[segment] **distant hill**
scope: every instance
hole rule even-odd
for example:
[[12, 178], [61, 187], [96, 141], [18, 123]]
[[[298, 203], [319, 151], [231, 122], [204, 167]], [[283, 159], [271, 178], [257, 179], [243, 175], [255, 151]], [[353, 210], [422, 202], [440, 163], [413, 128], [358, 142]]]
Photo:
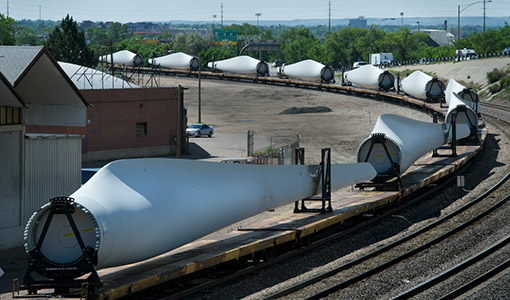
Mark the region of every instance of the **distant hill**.
[[[310, 27], [322, 25], [328, 26], [328, 19], [297, 19], [293, 20], [260, 20], [258, 25], [265, 26], [278, 26], [279, 24], [287, 26], [303, 26]], [[418, 20], [421, 26], [427, 26], [442, 25], [446, 19], [449, 26], [457, 25], [457, 16], [451, 16], [449, 17], [414, 18], [404, 18], [403, 20], [404, 26], [416, 26]], [[508, 17], [486, 17], [486, 27], [500, 27], [510, 20]], [[461, 17], [461, 25], [464, 26], [483, 25], [483, 17]], [[225, 20], [222, 22], [226, 25], [247, 23], [252, 24], [256, 24], [255, 20], [251, 21], [233, 20]], [[331, 26], [345, 25], [349, 25], [349, 19], [331, 19]], [[197, 21], [169, 21], [163, 23], [188, 24], [206, 24], [211, 22]], [[401, 25], [401, 19], [397, 17], [395, 20], [389, 20], [384, 22], [384, 25]], [[382, 20], [380, 18], [366, 18], [369, 25], [377, 23]], [[164, 22], [156, 22], [160, 24]]]

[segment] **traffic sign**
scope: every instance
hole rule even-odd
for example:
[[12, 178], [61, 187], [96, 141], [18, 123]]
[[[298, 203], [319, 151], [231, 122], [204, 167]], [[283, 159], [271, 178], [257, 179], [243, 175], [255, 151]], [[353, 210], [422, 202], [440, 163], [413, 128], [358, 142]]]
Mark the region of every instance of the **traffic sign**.
[[232, 29], [227, 31], [223, 29], [215, 29], [214, 32], [214, 44], [219, 44], [230, 43], [234, 45], [238, 44], [237, 43], [237, 31]]

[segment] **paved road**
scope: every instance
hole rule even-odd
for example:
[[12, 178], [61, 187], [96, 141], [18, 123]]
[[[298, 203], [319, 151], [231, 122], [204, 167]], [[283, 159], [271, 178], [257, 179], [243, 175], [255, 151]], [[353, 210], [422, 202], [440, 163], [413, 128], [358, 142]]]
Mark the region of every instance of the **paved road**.
[[[211, 138], [203, 137], [189, 139], [189, 154], [185, 154], [182, 158], [189, 159], [193, 159], [213, 161], [220, 161], [226, 158], [243, 158], [247, 157], [247, 134], [220, 133], [216, 132]], [[255, 151], [262, 149], [265, 149], [271, 146], [271, 142], [270, 137], [255, 135], [254, 147]]]

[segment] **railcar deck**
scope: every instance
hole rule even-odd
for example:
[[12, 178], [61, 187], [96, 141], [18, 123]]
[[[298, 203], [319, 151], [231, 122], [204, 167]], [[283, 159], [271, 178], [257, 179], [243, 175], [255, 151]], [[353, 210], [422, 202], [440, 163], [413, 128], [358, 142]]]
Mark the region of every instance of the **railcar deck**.
[[402, 176], [402, 187], [400, 191], [376, 191], [371, 189], [359, 190], [343, 190], [332, 194], [332, 203], [333, 211], [326, 213], [295, 213], [291, 210], [280, 212], [265, 212], [269, 216], [261, 222], [243, 225], [237, 230], [219, 235], [203, 238], [146, 261], [124, 266], [100, 270], [99, 274], [104, 285], [97, 291], [98, 299], [116, 299], [198, 271], [213, 267], [232, 260], [290, 242], [305, 238], [329, 226], [340, 224], [353, 217], [399, 200], [406, 196], [440, 180], [457, 171], [469, 162], [481, 149], [488, 132], [487, 128], [480, 122], [479, 136], [482, 142], [478, 145], [457, 146], [457, 157], [434, 157], [429, 153], [414, 163]]

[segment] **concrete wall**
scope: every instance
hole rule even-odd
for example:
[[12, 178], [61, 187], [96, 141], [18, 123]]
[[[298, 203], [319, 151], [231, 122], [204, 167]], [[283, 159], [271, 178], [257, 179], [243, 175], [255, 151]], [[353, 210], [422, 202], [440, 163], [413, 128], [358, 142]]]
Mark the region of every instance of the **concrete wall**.
[[22, 136], [23, 130], [22, 125], [10, 125], [8, 126], [0, 126], [0, 197], [0, 249], [7, 249], [21, 244], [23, 236], [23, 223], [21, 219], [21, 207], [22, 167], [22, 163], [21, 159], [22, 155]]
[[84, 126], [86, 117], [86, 109], [85, 105], [64, 105], [42, 104], [28, 104], [25, 113], [25, 123], [32, 125], [61, 126]]
[[[177, 137], [177, 119], [178, 101], [177, 88], [150, 88], [146, 89], [122, 89], [100, 90], [81, 90], [83, 97], [94, 106], [87, 109], [87, 134], [84, 144], [83, 161], [109, 160], [121, 158], [152, 156], [171, 155], [176, 153]], [[146, 134], [137, 133], [137, 123], [146, 123]], [[183, 127], [185, 132], [185, 120]]]

